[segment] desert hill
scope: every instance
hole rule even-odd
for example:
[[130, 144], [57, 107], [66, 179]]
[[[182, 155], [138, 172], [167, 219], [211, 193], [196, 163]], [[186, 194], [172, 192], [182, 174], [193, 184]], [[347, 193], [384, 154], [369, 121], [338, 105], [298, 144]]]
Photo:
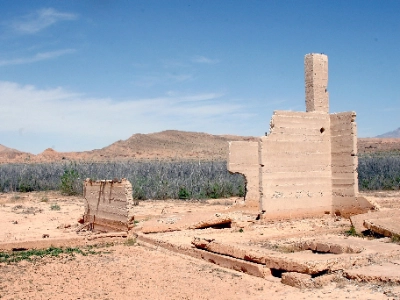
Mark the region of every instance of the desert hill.
[[[0, 163], [33, 163], [72, 160], [70, 161], [92, 161], [96, 162], [107, 161], [134, 160], [147, 160], [151, 159], [168, 160], [226, 160], [228, 157], [228, 141], [257, 141], [257, 137], [250, 137], [230, 135], [213, 135], [205, 133], [193, 132], [188, 132], [173, 130], [162, 131], [162, 132], [147, 134], [135, 134], [125, 140], [121, 140], [103, 148], [90, 151], [78, 152], [58, 152], [50, 148], [37, 155], [23, 152], [0, 145]], [[400, 153], [400, 138], [358, 138], [358, 151], [359, 155], [380, 152], [396, 152]]]
[[119, 141], [111, 145], [100, 150], [93, 151], [108, 158], [113, 157], [116, 153], [123, 158], [129, 157], [136, 158], [159, 158], [178, 159], [182, 158], [189, 159], [227, 159], [229, 141], [256, 141], [256, 137], [229, 136], [213, 135], [205, 133], [176, 131], [177, 130], [168, 130], [163, 132], [148, 134], [137, 134], [133, 135], [128, 139], [124, 141]]
[[7, 160], [22, 159], [28, 154], [17, 150], [15, 149], [9, 148], [5, 146], [0, 144], [0, 161]]
[[100, 161], [123, 160], [142, 160], [155, 159], [178, 160], [196, 159], [207, 160], [226, 160], [228, 155], [228, 141], [256, 141], [258, 138], [230, 135], [213, 135], [205, 133], [180, 131], [174, 130], [161, 131], [161, 132], [148, 134], [135, 134], [126, 140], [121, 140], [103, 148], [90, 151], [78, 152], [58, 152], [50, 148], [37, 155], [21, 152], [20, 155], [13, 157], [0, 157], [0, 163], [16, 163], [20, 162], [31, 163], [57, 161], [69, 160], [80, 161]]

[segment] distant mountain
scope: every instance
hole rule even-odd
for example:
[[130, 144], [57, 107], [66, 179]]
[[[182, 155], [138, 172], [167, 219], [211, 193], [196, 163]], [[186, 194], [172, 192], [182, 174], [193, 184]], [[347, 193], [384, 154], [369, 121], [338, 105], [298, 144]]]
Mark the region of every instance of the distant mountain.
[[58, 152], [50, 148], [37, 155], [22, 152], [0, 145], [0, 163], [8, 163], [27, 162], [32, 163], [58, 161], [107, 161], [140, 160], [156, 159], [163, 160], [226, 160], [228, 157], [228, 141], [257, 141], [259, 138], [248, 136], [222, 135], [215, 135], [198, 132], [189, 132], [173, 130], [168, 130], [162, 132], [147, 134], [135, 134], [126, 140], [121, 140], [103, 148], [89, 151], [79, 152]]
[[0, 163], [10, 161], [8, 160], [13, 160], [18, 159], [16, 160], [22, 161], [31, 154], [27, 153], [25, 153], [12, 148], [9, 148], [5, 146], [0, 144]]
[[400, 126], [399, 128], [393, 131], [385, 133], [381, 135], [378, 135], [377, 138], [400, 138]]
[[198, 132], [189, 132], [173, 130], [167, 130], [162, 132], [147, 134], [135, 134], [126, 140], [122, 141], [118, 141], [102, 149], [92, 151], [94, 157], [100, 155], [104, 158], [110, 159], [114, 158], [121, 159], [127, 158], [144, 159], [172, 159], [176, 160], [183, 159], [199, 159], [224, 160], [228, 158], [228, 141], [257, 141], [258, 139], [253, 137], [226, 135], [215, 135]]

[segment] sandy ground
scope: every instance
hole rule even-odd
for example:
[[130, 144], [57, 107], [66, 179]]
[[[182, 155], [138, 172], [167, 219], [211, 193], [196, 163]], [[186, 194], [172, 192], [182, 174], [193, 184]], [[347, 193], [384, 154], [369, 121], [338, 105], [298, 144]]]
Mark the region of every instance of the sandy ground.
[[[80, 255], [38, 258], [32, 261], [23, 261], [16, 263], [0, 263], [0, 299], [194, 299], [384, 299], [400, 299], [400, 286], [393, 284], [363, 284], [345, 279], [331, 283], [322, 288], [301, 290], [280, 283], [280, 279], [272, 276], [265, 279], [222, 268], [210, 263], [141, 242], [128, 246], [122, 239], [113, 244], [94, 248], [101, 253], [85, 256]], [[76, 238], [77, 219], [83, 212], [83, 200], [79, 197], [66, 197], [54, 192], [42, 193], [33, 192], [24, 194], [0, 194], [0, 218], [1, 222], [0, 245], [10, 243], [19, 243], [25, 241], [55, 241], [59, 239]], [[225, 236], [228, 241], [244, 238], [245, 232], [256, 243], [255, 237], [262, 238], [280, 231], [298, 236], [304, 230], [317, 232], [322, 228], [335, 230], [348, 229], [351, 223], [343, 219], [324, 218], [286, 222], [275, 222], [247, 230], [243, 233], [235, 228], [225, 229], [213, 232], [221, 238]], [[154, 216], [192, 212], [199, 213], [213, 211], [232, 212], [231, 204], [235, 199], [205, 202], [159, 201], [142, 201], [137, 208], [139, 219], [138, 230], [146, 220]], [[367, 194], [386, 207], [399, 207], [400, 193]], [[246, 223], [252, 212], [244, 212], [237, 224]], [[212, 229], [202, 230], [203, 234], [211, 233]], [[237, 235], [223, 234], [235, 231]], [[81, 236], [92, 234], [83, 232]], [[44, 233], [49, 237], [43, 238]]]

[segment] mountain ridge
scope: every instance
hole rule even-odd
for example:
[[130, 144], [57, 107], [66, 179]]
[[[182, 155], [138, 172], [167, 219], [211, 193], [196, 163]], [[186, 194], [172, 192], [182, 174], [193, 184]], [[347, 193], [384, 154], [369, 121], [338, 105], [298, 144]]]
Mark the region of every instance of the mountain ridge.
[[[147, 134], [134, 134], [126, 140], [120, 140], [102, 148], [88, 151], [78, 152], [58, 152], [50, 148], [36, 155], [10, 148], [0, 144], [0, 163], [37, 163], [71, 161], [101, 162], [108, 161], [141, 160], [227, 160], [229, 153], [228, 141], [258, 141], [259, 137], [230, 135], [216, 135], [200, 132], [192, 132], [173, 130], [167, 130], [165, 131]], [[400, 138], [358, 138], [358, 151], [359, 155], [380, 152], [400, 151]]]
[[376, 138], [400, 138], [400, 127], [397, 129], [392, 131], [376, 136]]

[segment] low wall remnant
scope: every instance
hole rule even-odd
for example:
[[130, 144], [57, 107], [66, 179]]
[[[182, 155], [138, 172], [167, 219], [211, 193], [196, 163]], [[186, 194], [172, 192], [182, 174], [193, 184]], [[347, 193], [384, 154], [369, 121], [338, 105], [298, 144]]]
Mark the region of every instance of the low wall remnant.
[[127, 231], [133, 226], [134, 220], [133, 210], [134, 202], [132, 195], [132, 187], [130, 182], [124, 178], [120, 180], [105, 180], [93, 181], [90, 179], [86, 179], [84, 183], [84, 189], [85, 211], [83, 219], [84, 223], [92, 230], [101, 231]]

